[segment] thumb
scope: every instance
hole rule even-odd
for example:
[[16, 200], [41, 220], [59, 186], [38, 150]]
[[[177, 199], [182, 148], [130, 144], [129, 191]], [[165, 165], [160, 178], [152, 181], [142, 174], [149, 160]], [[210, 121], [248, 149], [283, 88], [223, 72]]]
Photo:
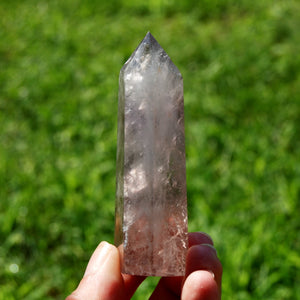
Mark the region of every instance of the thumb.
[[120, 269], [120, 261], [118, 249], [114, 246], [106, 242], [101, 242], [93, 254], [86, 269], [84, 276], [76, 290], [71, 295], [66, 298], [66, 300], [72, 300], [87, 299], [94, 300], [98, 299], [105, 300], [115, 300], [123, 298], [121, 294], [124, 289], [124, 284]]

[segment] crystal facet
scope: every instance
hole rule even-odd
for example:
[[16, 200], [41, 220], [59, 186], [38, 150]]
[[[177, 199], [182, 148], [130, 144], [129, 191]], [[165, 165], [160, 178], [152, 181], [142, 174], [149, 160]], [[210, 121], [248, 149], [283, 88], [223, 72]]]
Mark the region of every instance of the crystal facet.
[[185, 159], [184, 124], [183, 84], [181, 74], [169, 57], [149, 31], [143, 40], [120, 71], [119, 84], [118, 129], [117, 168], [115, 244], [120, 248], [122, 259], [122, 272], [134, 275], [157, 276], [184, 276], [186, 253], [188, 247], [187, 234], [187, 213]]

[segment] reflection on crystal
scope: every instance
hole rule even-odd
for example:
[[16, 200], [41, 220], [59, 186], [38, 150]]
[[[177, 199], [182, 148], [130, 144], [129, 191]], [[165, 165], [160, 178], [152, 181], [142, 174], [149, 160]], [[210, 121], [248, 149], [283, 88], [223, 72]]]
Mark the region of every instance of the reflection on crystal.
[[136, 193], [140, 191], [145, 188], [147, 184], [146, 179], [145, 172], [143, 169], [142, 163], [136, 167], [131, 169], [126, 177], [125, 182], [127, 183], [129, 191], [130, 189], [132, 193]]
[[116, 214], [115, 243], [122, 250], [122, 269], [124, 273], [136, 275], [159, 276], [184, 276], [186, 251], [188, 246], [187, 237], [187, 223], [184, 132], [183, 87], [181, 74], [165, 52], [149, 32], [144, 39], [120, 71], [119, 91], [118, 136], [117, 165]]

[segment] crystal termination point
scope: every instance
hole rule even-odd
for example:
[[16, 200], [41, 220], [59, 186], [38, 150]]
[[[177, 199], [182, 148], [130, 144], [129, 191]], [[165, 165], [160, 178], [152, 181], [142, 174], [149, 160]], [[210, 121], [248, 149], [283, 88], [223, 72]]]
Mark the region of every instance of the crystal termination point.
[[149, 276], [183, 276], [185, 272], [186, 253], [188, 248], [187, 231], [187, 210], [186, 187], [184, 124], [183, 83], [181, 74], [169, 57], [149, 31], [143, 40], [120, 71], [119, 86], [117, 163], [115, 244], [120, 248], [122, 260], [122, 272], [127, 274]]

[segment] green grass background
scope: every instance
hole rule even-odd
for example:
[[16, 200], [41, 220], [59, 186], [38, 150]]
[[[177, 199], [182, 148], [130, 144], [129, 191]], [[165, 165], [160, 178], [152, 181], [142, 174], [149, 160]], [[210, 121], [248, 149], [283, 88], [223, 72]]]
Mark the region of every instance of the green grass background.
[[[133, 0], [87, 1], [73, 0], [33, 1], [2, 0], [0, 4], [0, 299], [62, 299], [75, 288], [81, 278], [90, 255], [101, 240], [113, 241], [118, 80], [119, 70], [149, 29], [181, 71], [184, 79], [189, 231], [207, 231], [213, 238], [224, 268], [223, 299], [300, 299], [300, 40], [300, 1], [227, 0], [197, 0], [186, 1], [164, 0], [139, 1]], [[133, 299], [147, 299], [157, 279], [150, 279], [144, 283]]]

